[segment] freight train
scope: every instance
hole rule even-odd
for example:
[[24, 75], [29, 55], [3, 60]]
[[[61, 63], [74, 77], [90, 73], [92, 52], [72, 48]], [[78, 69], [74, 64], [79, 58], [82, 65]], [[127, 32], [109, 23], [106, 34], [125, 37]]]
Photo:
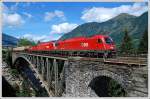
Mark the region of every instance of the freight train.
[[99, 56], [97, 57], [106, 56], [111, 56], [115, 54], [116, 52], [116, 48], [115, 44], [111, 38], [111, 37], [103, 35], [94, 35], [96, 36], [88, 37], [77, 37], [64, 40], [53, 41], [40, 43], [35, 46], [28, 47], [25, 51], [31, 53], [42, 53], [49, 54], [60, 55], [73, 56], [71, 55], [80, 56], [94, 56], [92, 57]]

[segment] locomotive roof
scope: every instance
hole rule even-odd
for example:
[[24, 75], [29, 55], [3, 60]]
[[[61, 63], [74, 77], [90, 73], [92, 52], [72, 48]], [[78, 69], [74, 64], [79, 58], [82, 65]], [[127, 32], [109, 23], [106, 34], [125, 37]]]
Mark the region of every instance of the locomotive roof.
[[71, 41], [78, 40], [82, 40], [86, 38], [87, 37], [73, 37], [75, 38], [71, 38], [64, 41]]
[[94, 38], [105, 37], [109, 37], [107, 35], [103, 35], [97, 34], [99, 35], [96, 35], [88, 37], [76, 37], [65, 40], [66, 41], [79, 40], [90, 38]]

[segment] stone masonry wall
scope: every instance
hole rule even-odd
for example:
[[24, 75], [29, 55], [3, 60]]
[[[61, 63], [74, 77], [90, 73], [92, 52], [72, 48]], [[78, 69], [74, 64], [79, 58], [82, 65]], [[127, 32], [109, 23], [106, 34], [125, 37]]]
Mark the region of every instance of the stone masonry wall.
[[89, 86], [88, 86], [92, 80], [93, 79], [96, 77], [101, 76], [106, 76], [111, 78], [115, 80], [124, 88], [127, 93], [127, 96], [148, 96], [148, 85], [147, 81], [148, 77], [148, 71], [147, 66], [143, 67], [137, 66], [123, 66], [108, 64], [104, 64], [103, 62], [97, 61], [86, 61], [79, 59], [70, 59], [68, 62], [68, 66], [66, 67], [65, 68], [66, 87], [66, 92], [65, 96], [78, 97], [90, 97], [97, 96], [94, 91], [93, 92]]

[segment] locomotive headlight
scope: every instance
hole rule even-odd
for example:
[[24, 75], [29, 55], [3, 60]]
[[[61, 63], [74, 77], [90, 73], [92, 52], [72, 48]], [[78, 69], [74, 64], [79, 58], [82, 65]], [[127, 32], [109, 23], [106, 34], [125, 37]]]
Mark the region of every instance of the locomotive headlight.
[[110, 49], [114, 49], [113, 45], [112, 47], [111, 45]]
[[46, 48], [49, 48], [49, 46], [46, 46]]

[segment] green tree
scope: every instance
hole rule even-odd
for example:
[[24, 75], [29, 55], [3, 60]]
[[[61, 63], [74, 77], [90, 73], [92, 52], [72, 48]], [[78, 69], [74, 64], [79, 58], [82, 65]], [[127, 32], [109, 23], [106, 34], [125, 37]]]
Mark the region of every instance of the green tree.
[[148, 31], [146, 29], [145, 32], [144, 31], [143, 36], [140, 41], [138, 48], [138, 52], [141, 53], [145, 52], [146, 54], [148, 51]]
[[133, 46], [131, 37], [129, 36], [127, 28], [126, 30], [125, 28], [124, 35], [120, 48], [121, 53], [132, 53], [134, 51], [134, 47]]
[[26, 46], [33, 45], [31, 46], [36, 45], [35, 41], [27, 39], [28, 38], [21, 38], [18, 43], [18, 46]]
[[29, 83], [28, 84], [27, 80], [24, 79], [22, 83], [22, 87], [21, 85], [22, 89], [17, 91], [16, 96], [19, 97], [30, 97], [31, 96], [29, 90], [30, 90]]
[[126, 96], [126, 93], [125, 90], [121, 87], [122, 86], [115, 81], [116, 80], [110, 79], [108, 87], [108, 92], [109, 96], [116, 97], [122, 97]]

